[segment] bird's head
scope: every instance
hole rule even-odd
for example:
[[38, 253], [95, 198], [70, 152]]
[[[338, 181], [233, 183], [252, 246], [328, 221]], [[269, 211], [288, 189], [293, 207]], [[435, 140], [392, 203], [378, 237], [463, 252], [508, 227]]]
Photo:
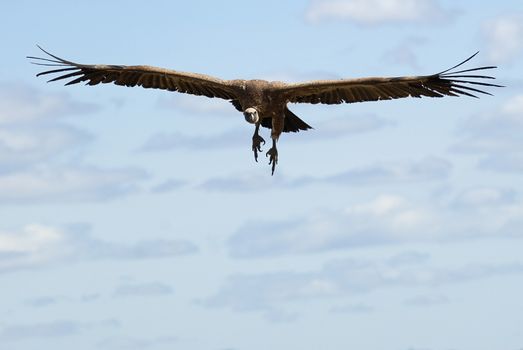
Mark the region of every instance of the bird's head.
[[256, 109], [251, 107], [252, 108], [247, 108], [243, 113], [246, 121], [249, 123], [254, 124], [258, 122], [259, 121], [259, 117], [258, 112]]

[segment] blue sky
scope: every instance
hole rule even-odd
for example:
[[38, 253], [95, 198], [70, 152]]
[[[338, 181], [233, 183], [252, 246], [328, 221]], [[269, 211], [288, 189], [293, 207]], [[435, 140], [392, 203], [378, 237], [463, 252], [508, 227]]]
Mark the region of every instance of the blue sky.
[[[0, 16], [0, 29], [4, 36], [0, 90], [0, 344], [7, 349], [210, 349], [221, 350], [260, 349], [520, 349], [523, 345], [523, 257], [523, 139], [523, 4], [519, 1], [488, 2], [429, 0], [323, 0], [279, 2], [271, 1], [113, 2], [20, 1], [4, 3]], [[252, 126], [227, 102], [160, 91], [112, 86], [66, 86], [35, 78], [38, 67], [30, 65], [24, 56], [40, 54], [37, 44], [62, 57], [83, 63], [146, 64], [222, 77], [296, 81], [331, 78], [430, 74], [448, 68], [479, 50], [470, 67], [492, 63], [500, 67], [493, 73], [506, 88], [491, 90], [495, 97], [469, 98], [411, 99], [337, 106], [294, 105], [290, 108], [315, 129], [279, 138], [279, 164], [272, 178], [266, 158], [255, 164], [251, 150]]]

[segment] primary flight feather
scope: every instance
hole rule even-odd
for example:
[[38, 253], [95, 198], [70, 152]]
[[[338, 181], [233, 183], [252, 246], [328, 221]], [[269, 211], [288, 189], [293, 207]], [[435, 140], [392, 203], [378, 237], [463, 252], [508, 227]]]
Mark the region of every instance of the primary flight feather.
[[287, 103], [335, 104], [387, 100], [408, 97], [421, 97], [466, 96], [475, 97], [479, 94], [491, 94], [481, 88], [502, 86], [487, 82], [494, 78], [477, 72], [497, 68], [493, 65], [461, 70], [455, 70], [472, 59], [477, 53], [451, 68], [433, 75], [397, 77], [375, 77], [352, 79], [328, 80], [320, 80], [298, 83], [271, 82], [263, 80], [225, 80], [202, 74], [184, 72], [149, 66], [101, 65], [80, 64], [57, 57], [38, 46], [49, 58], [28, 56], [36, 65], [55, 67], [37, 74], [37, 76], [56, 74], [49, 82], [67, 79], [65, 86], [83, 82], [89, 85], [108, 83], [131, 87], [138, 86], [224, 99], [230, 101], [238, 111], [243, 113], [246, 121], [255, 125], [255, 129], [252, 139], [252, 148], [256, 162], [264, 140], [259, 134], [260, 125], [271, 129], [272, 147], [266, 152], [273, 175], [278, 159], [276, 143], [282, 132], [296, 132], [312, 128], [287, 108]]

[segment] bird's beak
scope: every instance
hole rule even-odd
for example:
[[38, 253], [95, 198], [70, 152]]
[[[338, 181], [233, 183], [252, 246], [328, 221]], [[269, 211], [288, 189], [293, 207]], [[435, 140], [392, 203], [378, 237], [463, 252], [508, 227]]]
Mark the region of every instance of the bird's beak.
[[258, 117], [256, 112], [244, 112], [244, 115], [245, 119], [248, 123], [255, 124], [257, 121], [258, 123]]

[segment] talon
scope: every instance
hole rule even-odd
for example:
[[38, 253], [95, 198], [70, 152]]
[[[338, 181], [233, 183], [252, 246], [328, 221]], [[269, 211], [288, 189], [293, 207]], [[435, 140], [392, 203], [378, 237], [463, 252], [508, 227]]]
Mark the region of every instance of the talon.
[[262, 144], [264, 145], [265, 144], [265, 140], [260, 136], [258, 134], [254, 134], [252, 138], [253, 143], [252, 145], [252, 149], [254, 153], [255, 160], [257, 163], [258, 159], [258, 152], [262, 152], [261, 146]]
[[275, 146], [274, 146], [266, 152], [266, 157], [269, 157], [270, 155], [269, 161], [269, 165], [273, 164], [272, 165], [272, 169], [271, 167], [272, 173], [272, 175], [274, 175], [275, 167], [278, 161], [278, 154], [277, 150]]

